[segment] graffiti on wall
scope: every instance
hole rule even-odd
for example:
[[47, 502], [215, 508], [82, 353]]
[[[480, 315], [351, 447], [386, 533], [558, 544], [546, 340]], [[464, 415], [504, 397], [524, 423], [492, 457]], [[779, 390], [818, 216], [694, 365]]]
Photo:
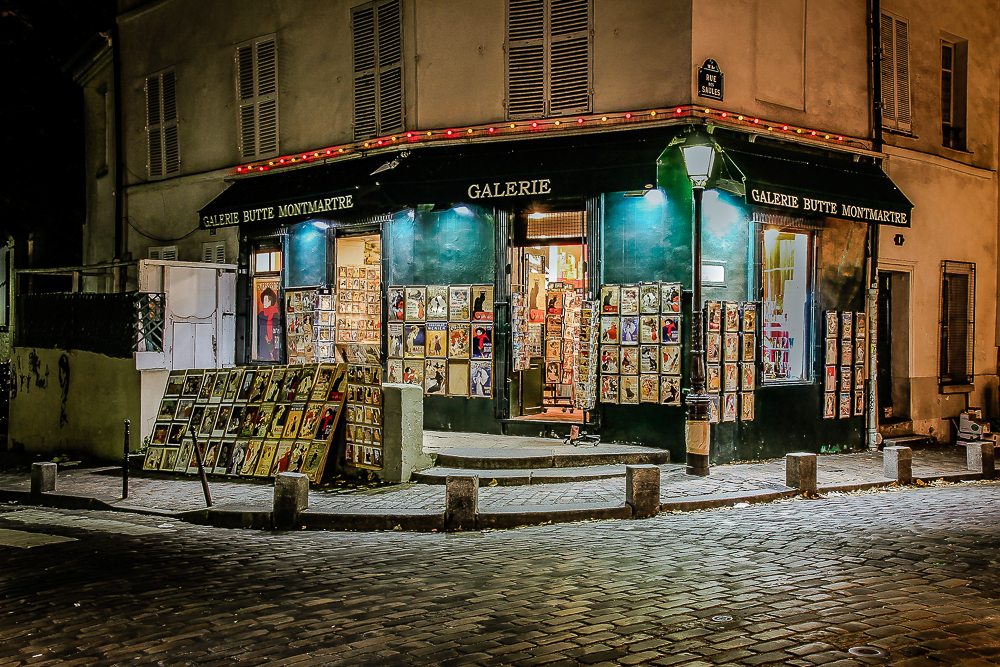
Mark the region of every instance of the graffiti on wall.
[[[14, 364], [10, 396], [13, 401], [21, 391], [27, 395], [33, 388], [43, 390], [48, 388], [50, 371], [48, 365], [43, 363], [35, 350], [28, 352], [26, 369], [22, 356], [18, 356]], [[60, 410], [59, 423], [61, 428], [69, 423], [67, 407], [70, 379], [70, 362], [67, 354], [63, 352], [58, 361], [58, 379], [60, 391]]]

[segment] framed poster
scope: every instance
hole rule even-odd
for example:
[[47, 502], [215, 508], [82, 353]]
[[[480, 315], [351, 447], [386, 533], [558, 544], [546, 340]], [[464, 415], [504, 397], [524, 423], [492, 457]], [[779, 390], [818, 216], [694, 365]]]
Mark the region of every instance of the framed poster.
[[619, 313], [624, 316], [633, 316], [639, 314], [639, 294], [640, 290], [638, 285], [622, 285], [620, 288], [620, 294]]
[[660, 287], [659, 283], [642, 283], [640, 286], [640, 314], [659, 314], [660, 308]]
[[670, 375], [680, 375], [681, 361], [681, 346], [677, 345], [665, 345], [660, 347], [660, 373]]
[[203, 378], [203, 371], [197, 370], [190, 370], [185, 377], [181, 395], [185, 397], [191, 397], [193, 401], [199, 394]]
[[739, 302], [727, 301], [723, 303], [724, 315], [724, 328], [725, 332], [739, 332], [741, 321], [740, 315]]
[[705, 301], [705, 308], [707, 315], [707, 330], [711, 332], [721, 332], [722, 326], [722, 304], [718, 301]]
[[864, 366], [860, 365], [856, 365], [854, 368], [854, 391], [862, 391], [864, 387], [865, 375], [865, 370]]
[[471, 287], [467, 286], [459, 286], [453, 285], [449, 287], [449, 320], [453, 322], [469, 322], [471, 314]]
[[853, 334], [853, 311], [845, 311], [841, 313], [841, 338], [847, 340], [851, 339]]
[[740, 377], [738, 371], [738, 365], [734, 362], [728, 362], [723, 364], [724, 378], [724, 392], [734, 392], [738, 390]]
[[838, 348], [837, 339], [828, 339], [826, 341], [825, 364], [828, 365], [837, 365], [838, 361]]
[[755, 412], [755, 400], [754, 393], [740, 393], [740, 421], [753, 421]]
[[398, 384], [403, 382], [402, 378], [403, 372], [403, 359], [387, 359], [387, 383], [392, 384]]
[[853, 394], [854, 399], [854, 403], [853, 416], [864, 416], [864, 411], [865, 399], [863, 391], [858, 391]]
[[837, 338], [839, 328], [838, 315], [837, 311], [826, 311], [825, 315], [826, 329], [826, 338]]
[[623, 346], [619, 348], [620, 352], [620, 361], [619, 366], [621, 374], [633, 374], [637, 375], [639, 372], [639, 350], [635, 347], [629, 347]]
[[492, 390], [493, 372], [492, 361], [476, 360], [470, 362], [470, 397], [475, 398], [488, 398], [492, 397]]
[[849, 366], [841, 366], [839, 376], [840, 374], [840, 390], [846, 392], [852, 390], [853, 374], [853, 367]]
[[620, 287], [617, 285], [602, 285], [601, 290], [601, 313], [605, 315], [618, 315], [620, 310]]
[[659, 372], [659, 346], [655, 345], [641, 345], [639, 349], [640, 367], [640, 374], [646, 374], [650, 373], [654, 374]]
[[388, 322], [401, 322], [405, 320], [405, 288], [402, 286], [388, 286], [387, 291]]
[[546, 361], [544, 378], [546, 384], [559, 384], [561, 380], [561, 363], [558, 361]]
[[448, 304], [448, 286], [440, 285], [432, 285], [427, 287], [426, 320], [446, 321], [449, 315]]
[[834, 392], [837, 388], [837, 379], [838, 375], [837, 366], [829, 365], [825, 367], [825, 375], [824, 392]]
[[867, 333], [867, 318], [865, 312], [855, 312], [854, 316], [855, 330], [855, 336], [858, 338], [865, 338]]
[[602, 316], [600, 324], [600, 341], [602, 345], [606, 344], [611, 345], [618, 345], [620, 341], [619, 328], [619, 318], [615, 316]]
[[602, 375], [610, 375], [619, 373], [619, 347], [609, 345], [600, 347], [600, 370]]
[[721, 389], [721, 367], [717, 364], [710, 364], [706, 366], [706, 391], [710, 393], [718, 393]]
[[422, 386], [423, 382], [423, 359], [405, 359], [403, 365], [403, 383]]
[[175, 397], [180, 396], [184, 383], [185, 371], [171, 371], [168, 377], [167, 383], [164, 392], [164, 397]]
[[739, 334], [728, 332], [724, 334], [724, 361], [729, 361], [734, 362], [739, 360], [740, 345], [739, 344]]
[[710, 333], [712, 332], [706, 334], [706, 358], [708, 363], [719, 363], [722, 359], [722, 333]]
[[600, 394], [601, 402], [616, 404], [618, 403], [619, 389], [619, 375], [615, 374], [613, 375], [602, 375], [600, 383]]
[[435, 321], [426, 323], [426, 334], [425, 357], [442, 358], [447, 357], [448, 347], [448, 324], [444, 322]]
[[471, 359], [492, 359], [493, 355], [493, 325], [485, 323], [476, 322], [471, 325], [472, 332], [471, 355]]
[[720, 423], [721, 407], [721, 398], [719, 394], [709, 394], [709, 423]]
[[639, 384], [640, 402], [647, 403], [659, 403], [659, 376], [650, 374], [641, 374], [639, 377]]
[[620, 375], [619, 388], [620, 392], [619, 401], [620, 404], [639, 404], [639, 377], [636, 375]]
[[471, 320], [474, 322], [493, 322], [494, 316], [493, 287], [485, 285], [473, 285], [471, 289], [472, 306], [471, 311]]
[[406, 358], [423, 358], [425, 355], [426, 332], [425, 325], [421, 323], [409, 323], [404, 326], [404, 351], [403, 356]]
[[745, 392], [752, 391], [756, 388], [755, 386], [756, 366], [752, 363], [740, 363], [740, 390]]
[[[529, 272], [527, 279], [527, 300], [525, 306], [527, 310], [528, 322], [537, 323], [543, 322], [544, 318], [546, 302], [546, 285], [544, 273]], [[530, 254], [526, 256], [530, 259], [537, 256]]]
[[756, 333], [757, 311], [757, 305], [753, 302], [747, 302], [743, 304], [743, 316], [742, 331], [745, 333]]
[[853, 365], [853, 346], [851, 340], [841, 340], [841, 365], [848, 366]]
[[639, 342], [639, 316], [622, 316], [620, 320], [621, 329], [620, 334], [620, 341], [621, 345], [637, 345]]
[[470, 325], [462, 323], [449, 322], [448, 327], [448, 357], [467, 359], [470, 357]]
[[851, 417], [852, 409], [852, 394], [844, 392], [839, 394], [839, 418], [847, 418]]
[[425, 395], [446, 395], [446, 390], [447, 362], [443, 359], [426, 359], [424, 373], [424, 391]]
[[387, 326], [388, 334], [387, 357], [392, 358], [403, 358], [403, 342], [404, 324], [396, 322], [390, 322]]
[[661, 316], [661, 331], [660, 342], [664, 344], [676, 344], [680, 343], [681, 327], [681, 316], [678, 314], [666, 315]]
[[751, 362], [756, 360], [756, 336], [752, 333], [741, 334], [740, 345], [740, 361]]
[[254, 306], [255, 325], [252, 330], [252, 357], [254, 361], [277, 362], [281, 361], [283, 352], [284, 318], [279, 306], [280, 277], [276, 276], [254, 277], [252, 283]]
[[737, 394], [733, 393], [728, 393], [723, 395], [723, 422], [735, 422], [737, 418]]
[[834, 392], [826, 392], [824, 395], [824, 408], [823, 417], [826, 419], [830, 419], [835, 418], [837, 406], [837, 394]]
[[639, 319], [639, 334], [640, 342], [644, 344], [655, 344], [660, 342], [660, 319], [658, 315], [642, 315]]
[[660, 283], [661, 294], [660, 303], [660, 312], [666, 314], [681, 313], [681, 297], [682, 287], [681, 283]]
[[171, 448], [163, 448], [163, 454], [159, 470], [166, 471], [172, 471], [176, 464], [176, 460], [179, 454], [179, 448]]
[[426, 287], [420, 286], [407, 286], [405, 289], [405, 320], [408, 322], [423, 322], [426, 318]]
[[669, 375], [660, 377], [660, 404], [680, 406], [681, 402], [680, 376]]

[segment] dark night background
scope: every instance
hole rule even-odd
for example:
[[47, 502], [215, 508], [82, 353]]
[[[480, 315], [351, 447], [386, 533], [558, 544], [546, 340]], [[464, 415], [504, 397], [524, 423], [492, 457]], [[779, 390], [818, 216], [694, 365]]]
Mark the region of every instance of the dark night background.
[[[75, 265], [81, 262], [81, 234], [85, 211], [83, 153], [84, 148], [82, 91], [61, 68], [95, 33], [112, 30], [115, 13], [115, 0], [0, 0], [0, 58], [3, 64], [4, 104], [0, 104], [0, 122], [4, 159], [3, 175], [0, 179], [0, 224], [17, 238], [21, 249], [31, 233], [35, 267]], [[21, 253], [17, 260], [18, 268], [26, 268], [26, 258]]]

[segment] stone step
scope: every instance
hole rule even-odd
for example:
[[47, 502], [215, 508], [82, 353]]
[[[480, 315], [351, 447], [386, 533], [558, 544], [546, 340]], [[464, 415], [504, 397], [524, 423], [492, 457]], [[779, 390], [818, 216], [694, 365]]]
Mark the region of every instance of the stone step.
[[453, 448], [440, 451], [437, 455], [436, 467], [471, 470], [530, 470], [554, 468], [580, 468], [584, 467], [635, 464], [665, 464], [670, 462], [669, 450], [638, 447], [626, 447], [576, 449], [569, 447], [553, 448]]
[[920, 447], [933, 445], [935, 441], [932, 437], [925, 435], [911, 434], [888, 438], [883, 438], [883, 448], [891, 446], [906, 447]]
[[[595, 466], [527, 469], [480, 469], [437, 467], [414, 473], [411, 479], [417, 483], [445, 485], [448, 475], [471, 476], [478, 475], [480, 487], [489, 486], [516, 486], [534, 484], [546, 484], [580, 482], [613, 478], [625, 478], [625, 464]], [[670, 467], [661, 467], [661, 473], [670, 472], [682, 469], [682, 466]]]

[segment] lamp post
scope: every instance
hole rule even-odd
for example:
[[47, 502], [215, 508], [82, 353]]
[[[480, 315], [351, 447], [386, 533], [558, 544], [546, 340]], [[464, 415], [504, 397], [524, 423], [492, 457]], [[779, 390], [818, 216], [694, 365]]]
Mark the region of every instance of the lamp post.
[[706, 374], [703, 349], [704, 341], [701, 286], [701, 249], [702, 197], [714, 165], [715, 149], [711, 139], [697, 132], [689, 134], [681, 147], [687, 173], [691, 182], [694, 206], [694, 216], [692, 230], [692, 343], [690, 351], [691, 367], [691, 390], [686, 399], [687, 410], [685, 435], [686, 449], [686, 473], [690, 475], [707, 476], [709, 471], [710, 425], [709, 421], [710, 400], [706, 390]]

